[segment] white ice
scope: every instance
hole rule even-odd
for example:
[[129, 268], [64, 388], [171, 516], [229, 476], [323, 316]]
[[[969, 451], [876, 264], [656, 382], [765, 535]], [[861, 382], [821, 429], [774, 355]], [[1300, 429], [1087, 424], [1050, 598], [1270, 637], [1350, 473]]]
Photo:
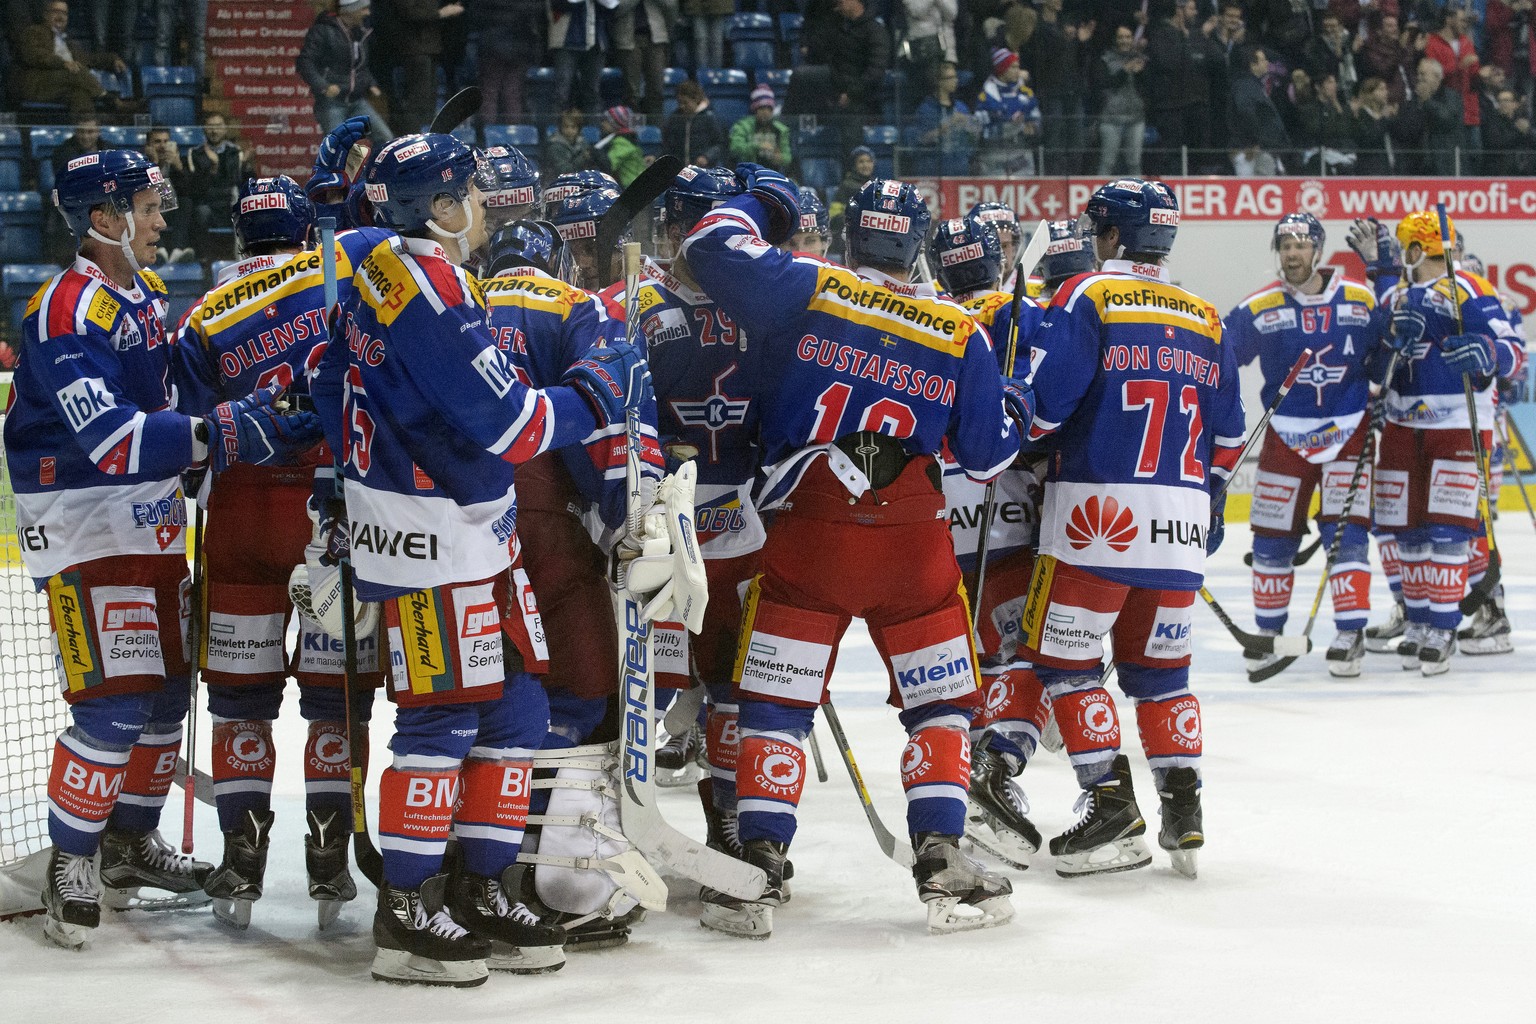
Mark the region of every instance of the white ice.
[[[676, 879], [670, 912], [650, 917], [625, 948], [573, 956], [562, 973], [537, 977], [494, 976], [478, 990], [436, 991], [381, 985], [369, 980], [371, 887], [344, 912], [341, 934], [318, 934], [302, 881], [302, 727], [292, 696], [277, 733], [281, 745], [272, 861], [250, 933], [233, 935], [204, 912], [111, 915], [80, 954], [48, 946], [36, 916], [0, 926], [0, 1018], [20, 1024], [57, 1021], [168, 1022], [509, 1021], [1085, 1021], [1491, 1022], [1536, 1020], [1536, 877], [1525, 860], [1536, 848], [1529, 732], [1536, 715], [1536, 587], [1529, 572], [1536, 536], [1523, 514], [1501, 520], [1517, 654], [1455, 661], [1451, 673], [1429, 681], [1400, 670], [1395, 656], [1370, 656], [1358, 681], [1330, 680], [1318, 651], [1265, 685], [1247, 683], [1238, 650], [1212, 616], [1197, 608], [1193, 685], [1205, 707], [1205, 846], [1195, 882], [1176, 875], [1158, 849], [1151, 868], [1098, 879], [1060, 880], [1043, 852], [1028, 872], [1012, 872], [1018, 916], [1004, 928], [946, 937], [927, 936], [911, 880], [877, 850], [825, 727], [819, 730], [831, 781], [808, 784], [801, 808], [793, 902], [779, 912], [771, 940], [747, 943], [700, 929], [695, 885]], [[885, 821], [901, 833], [903, 808], [897, 765], [903, 741], [872, 646], [857, 627], [845, 643], [832, 688]], [[1024, 776], [1041, 830], [1050, 837], [1071, 823], [1075, 786], [1066, 762], [1043, 752]], [[1214, 563], [1211, 587], [1235, 619], [1250, 623], [1244, 529], [1235, 525]], [[1125, 707], [1121, 708], [1141, 806], [1155, 834], [1157, 801]], [[703, 823], [692, 791], [666, 791], [664, 812], [699, 836]], [[1291, 631], [1301, 628], [1322, 556], [1299, 572]], [[212, 808], [198, 807], [197, 851], [216, 861], [220, 841]], [[389, 710], [381, 700], [373, 750], [375, 772], [384, 761]], [[177, 839], [181, 790], [174, 790], [165, 833]], [[1324, 647], [1334, 631], [1325, 611], [1315, 633]], [[1386, 601], [1378, 578], [1376, 618]]]

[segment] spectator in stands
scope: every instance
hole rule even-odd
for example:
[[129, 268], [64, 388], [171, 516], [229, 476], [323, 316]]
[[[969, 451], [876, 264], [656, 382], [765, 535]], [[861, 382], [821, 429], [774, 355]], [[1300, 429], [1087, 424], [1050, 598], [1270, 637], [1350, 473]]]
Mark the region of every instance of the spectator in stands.
[[1003, 176], [1035, 173], [1034, 141], [1039, 137], [1041, 120], [1040, 108], [1032, 91], [1024, 84], [1025, 76], [1015, 51], [999, 46], [992, 53], [992, 75], [986, 80], [976, 102], [975, 115], [983, 130], [983, 139], [987, 142], [978, 155], [978, 172], [985, 175]]
[[1355, 118], [1341, 98], [1338, 77], [1330, 72], [1325, 72], [1316, 80], [1313, 95], [1298, 108], [1301, 131], [1297, 141], [1302, 151], [1302, 172], [1311, 174], [1324, 173], [1330, 175], [1351, 174], [1357, 159], [1355, 152]]
[[1148, 118], [1156, 130], [1160, 152], [1153, 173], [1177, 173], [1182, 167], [1182, 146], [1198, 147], [1203, 139], [1205, 125], [1209, 119], [1209, 86], [1205, 78], [1204, 65], [1198, 61], [1187, 25], [1187, 12], [1183, 4], [1172, 0], [1153, 0], [1149, 7], [1155, 16], [1145, 31], [1147, 64], [1142, 82], [1148, 106]]
[[1335, 75], [1341, 94], [1346, 98], [1352, 94], [1357, 81], [1352, 40], [1337, 14], [1327, 10], [1318, 20], [1318, 31], [1304, 45], [1303, 64], [1315, 82], [1320, 82], [1325, 75]]
[[21, 102], [61, 103], [66, 105], [70, 119], [77, 121], [94, 113], [98, 100], [106, 91], [91, 73], [92, 68], [120, 73], [128, 69], [122, 59], [112, 52], [87, 53], [68, 38], [67, 31], [71, 11], [66, 0], [52, 0], [43, 7], [41, 21], [28, 27], [14, 43], [14, 68], [12, 72], [15, 94]]
[[1252, 0], [1248, 5], [1248, 18], [1251, 40], [1264, 45], [1267, 53], [1277, 56], [1285, 63], [1293, 67], [1302, 64], [1304, 46], [1314, 30], [1312, 0]]
[[864, 0], [837, 0], [837, 10], [840, 16], [835, 31], [810, 41], [808, 59], [814, 65], [824, 65], [829, 69], [831, 89], [829, 98], [835, 115], [841, 115], [856, 129], [866, 118], [879, 116], [884, 75], [891, 65], [891, 37], [884, 23], [866, 8]]
[[1037, 26], [1020, 55], [1020, 64], [1029, 71], [1030, 81], [1039, 101], [1042, 115], [1042, 143], [1049, 154], [1047, 162], [1053, 173], [1076, 173], [1086, 153], [1084, 125], [1086, 114], [1085, 96], [1089, 79], [1088, 43], [1092, 40], [1095, 22], [1069, 23], [1062, 18], [1063, 0], [1038, 0], [1040, 8]]
[[615, 106], [605, 111], [600, 123], [602, 137], [595, 147], [600, 159], [607, 164], [607, 170], [619, 183], [621, 187], [626, 187], [645, 169], [646, 161], [635, 137], [633, 111], [627, 106]]
[[851, 150], [844, 175], [834, 193], [833, 201], [829, 206], [829, 227], [834, 248], [841, 249], [843, 233], [844, 214], [848, 201], [875, 175], [876, 163], [874, 153], [869, 147], [860, 145]]
[[545, 140], [541, 170], [546, 183], [561, 174], [596, 168], [598, 162], [591, 146], [582, 135], [584, 120], [580, 111], [568, 110], [560, 115], [557, 131]]
[[1398, 15], [1384, 10], [1371, 19], [1362, 19], [1367, 28], [1364, 38], [1357, 36], [1355, 43], [1357, 72], [1364, 78], [1379, 78], [1386, 86], [1392, 103], [1400, 103], [1409, 93], [1411, 85], [1405, 69], [1411, 53], [1402, 36]]
[[1241, 61], [1241, 52], [1246, 40], [1247, 32], [1242, 5], [1236, 0], [1224, 0], [1219, 6], [1219, 14], [1207, 18], [1200, 28], [1206, 40], [1207, 56], [1205, 69], [1212, 99], [1210, 106], [1210, 130], [1206, 136], [1213, 146], [1224, 146], [1230, 135], [1228, 120], [1231, 85], [1235, 75], [1245, 73]]
[[1483, 158], [1483, 172], [1491, 176], [1520, 176], [1532, 174], [1533, 156], [1536, 152], [1536, 138], [1532, 132], [1531, 118], [1521, 109], [1518, 97], [1512, 89], [1506, 87], [1498, 91], [1493, 110], [1488, 113], [1483, 124], [1483, 139], [1485, 147]]
[[1251, 47], [1247, 54], [1247, 72], [1234, 80], [1231, 101], [1231, 123], [1236, 151], [1233, 156], [1234, 171], [1241, 176], [1264, 176], [1284, 173], [1283, 154], [1291, 143], [1280, 114], [1263, 85], [1271, 67], [1266, 52], [1262, 47]]
[[596, 0], [551, 0], [549, 7], [549, 43], [556, 75], [554, 100], [557, 109], [564, 110], [575, 108], [589, 114], [597, 112], [600, 106], [599, 83], [604, 56], [600, 38], [598, 5]]
[[1354, 136], [1357, 158], [1353, 174], [1378, 176], [1396, 173], [1396, 161], [1389, 144], [1390, 133], [1398, 110], [1397, 105], [1391, 101], [1386, 83], [1376, 77], [1369, 77], [1362, 82], [1351, 104], [1354, 115]]
[[[1529, 81], [1532, 68], [1529, 55], [1533, 6], [1532, 0], [1487, 0], [1483, 23], [1485, 44], [1482, 53], [1484, 65], [1491, 64], [1501, 67], [1510, 83], [1520, 83], [1521, 90]], [[1516, 61], [1517, 44], [1523, 40], [1521, 55], [1525, 60]]]
[[520, 121], [530, 113], [524, 106], [523, 85], [528, 69], [539, 64], [544, 57], [546, 0], [469, 0], [469, 23], [476, 32], [479, 86], [482, 92], [481, 120], [482, 124], [506, 124]]
[[[944, 63], [955, 64], [956, 57], [955, 23], [959, 6], [958, 0], [901, 0], [906, 16], [906, 34], [908, 54], [906, 60], [908, 80], [914, 92], [923, 85], [934, 82]], [[907, 100], [909, 110], [911, 101]]]
[[296, 61], [296, 70], [312, 91], [315, 117], [323, 134], [327, 134], [344, 120], [354, 116], [370, 117], [369, 136], [377, 147], [392, 139], [394, 133], [372, 104], [383, 96], [368, 66], [370, 29], [365, 23], [370, 11], [370, 0], [339, 0], [336, 13], [320, 14], [306, 34]]
[[80, 156], [102, 151], [101, 132], [98, 118], [92, 114], [79, 119], [75, 122], [73, 135], [55, 148], [50, 158], [55, 177], [62, 173], [68, 162]]
[[157, 260], [162, 263], [176, 263], [197, 259], [196, 254], [190, 243], [191, 211], [186, 200], [180, 197], [194, 195], [197, 189], [191, 180], [186, 163], [173, 140], [168, 128], [156, 126], [148, 130], [143, 152], [147, 159], [156, 164], [165, 176], [178, 196], [178, 206], [174, 211], [162, 212], [167, 227], [161, 233]]
[[155, 13], [154, 62], [158, 65], [183, 65], [195, 68], [200, 79], [205, 75], [205, 43], [208, 0], [159, 0], [154, 5]]
[[1344, 29], [1352, 36], [1357, 37], [1362, 34], [1360, 30], [1363, 23], [1367, 26], [1367, 31], [1375, 31], [1371, 23], [1380, 14], [1391, 14], [1395, 19], [1399, 14], [1399, 0], [1329, 0], [1328, 10], [1339, 18]]
[[1314, 99], [1314, 89], [1311, 77], [1305, 68], [1293, 68], [1283, 86], [1265, 82], [1266, 88], [1269, 92], [1271, 101], [1279, 114], [1287, 135], [1294, 140], [1301, 136], [1302, 128], [1298, 111], [1300, 107]]
[[210, 112], [205, 118], [203, 144], [190, 149], [186, 155], [189, 195], [179, 202], [192, 208], [192, 233], [189, 244], [206, 260], [234, 258], [232, 235], [209, 232], [214, 228], [228, 227], [231, 222], [231, 205], [241, 182], [256, 173], [252, 161], [233, 136], [224, 115]]
[[1394, 144], [1401, 148], [1399, 169], [1411, 173], [1437, 175], [1455, 175], [1460, 157], [1458, 151], [1463, 143], [1463, 116], [1460, 93], [1445, 86], [1442, 66], [1435, 58], [1423, 57], [1418, 62], [1413, 93], [1402, 107], [1392, 133]]
[[405, 132], [421, 132], [432, 118], [436, 107], [437, 85], [437, 71], [443, 51], [443, 21], [463, 16], [463, 3], [450, 3], [439, 6], [439, 0], [394, 0], [394, 13], [399, 22], [395, 46], [400, 62], [404, 86], [400, 116]]
[[921, 174], [964, 175], [969, 173], [971, 159], [981, 135], [981, 128], [968, 105], [956, 95], [959, 85], [958, 72], [954, 63], [942, 62], [936, 68], [931, 91], [915, 110], [908, 133], [909, 144], [917, 147], [916, 162], [920, 169], [913, 173]]
[[1439, 26], [1427, 36], [1424, 56], [1436, 61], [1442, 67], [1444, 86], [1460, 94], [1462, 104], [1463, 150], [1462, 173], [1476, 173], [1476, 153], [1481, 150], [1480, 123], [1481, 119], [1477, 93], [1478, 74], [1480, 63], [1473, 41], [1467, 32], [1472, 17], [1463, 0], [1452, 0], [1441, 14]]
[[[134, 55], [135, 35], [142, 0], [89, 0], [89, 4], [78, 7], [82, 19], [89, 23], [88, 30], [95, 50]], [[31, 0], [11, 0], [11, 8], [34, 8], [38, 5]], [[11, 26], [13, 33], [9, 38], [16, 38], [14, 33], [24, 29], [31, 21], [30, 13], [20, 24]]]
[[616, 64], [622, 69], [629, 104], [655, 121], [662, 118], [666, 68], [668, 64], [671, 26], [678, 22], [678, 0], [619, 0], [610, 20], [611, 49], [616, 56]]
[[706, 167], [719, 166], [726, 149], [727, 137], [712, 109], [704, 91], [697, 81], [690, 79], [679, 84], [677, 91], [677, 108], [667, 118], [662, 127], [662, 151], [676, 156], [684, 162]]
[[682, 0], [682, 14], [692, 20], [695, 68], [724, 68], [724, 31], [727, 18], [735, 12], [734, 0]]
[[730, 134], [730, 150], [734, 161], [756, 163], [787, 174], [792, 163], [789, 128], [775, 117], [775, 96], [770, 86], [761, 83], [751, 93], [749, 115], [739, 120], [732, 126]]
[[1101, 55], [1096, 67], [1095, 85], [1098, 98], [1100, 152], [1097, 172], [1104, 177], [1119, 173], [1140, 176], [1142, 147], [1145, 130], [1145, 104], [1140, 91], [1140, 79], [1147, 66], [1147, 60], [1137, 47], [1134, 30], [1128, 23], [1116, 27], [1114, 47]]

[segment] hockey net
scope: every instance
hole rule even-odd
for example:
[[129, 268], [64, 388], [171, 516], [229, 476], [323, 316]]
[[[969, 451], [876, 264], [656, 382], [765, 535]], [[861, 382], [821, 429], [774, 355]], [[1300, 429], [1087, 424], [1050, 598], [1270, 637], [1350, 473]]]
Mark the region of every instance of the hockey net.
[[[43, 853], [48, 848], [46, 789], [54, 740], [67, 722], [66, 707], [55, 686], [45, 595], [37, 593], [21, 562], [15, 512], [4, 448], [0, 443], [0, 596], [0, 917], [38, 908]], [[9, 394], [10, 374], [0, 374], [0, 410], [4, 410]]]

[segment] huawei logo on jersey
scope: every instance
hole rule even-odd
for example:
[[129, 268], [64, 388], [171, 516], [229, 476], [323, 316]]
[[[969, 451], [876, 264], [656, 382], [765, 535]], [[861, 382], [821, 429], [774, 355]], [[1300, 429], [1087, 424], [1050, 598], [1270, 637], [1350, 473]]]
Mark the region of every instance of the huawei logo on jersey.
[[1139, 533], [1131, 510], [1110, 497], [1093, 496], [1071, 510], [1065, 532], [1068, 542], [1076, 550], [1083, 550], [1101, 539], [1114, 551], [1124, 553]]

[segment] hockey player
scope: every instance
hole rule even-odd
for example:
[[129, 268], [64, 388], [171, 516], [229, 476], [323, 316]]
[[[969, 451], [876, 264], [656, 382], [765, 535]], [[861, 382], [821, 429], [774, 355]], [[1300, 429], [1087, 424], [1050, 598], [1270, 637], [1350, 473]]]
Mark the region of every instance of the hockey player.
[[[486, 202], [486, 234], [488, 239], [502, 228], [516, 221], [540, 214], [544, 208], [539, 169], [516, 147], [499, 145], [490, 147], [482, 153], [482, 189]], [[488, 276], [490, 263], [489, 251], [479, 251], [464, 265], [467, 271], [478, 277]]]
[[[72, 722], [57, 742], [48, 788], [51, 853], [44, 893], [46, 936], [60, 945], [78, 949], [99, 921], [102, 899], [93, 858], [100, 846], [100, 882], [109, 905], [197, 905], [211, 865], [175, 853], [160, 837], [157, 826], [175, 768], [190, 693], [183, 606], [188, 585], [180, 472], [209, 461], [216, 471], [238, 462], [282, 458], [314, 441], [314, 416], [279, 417], [273, 407], [275, 388], [216, 406], [208, 417], [182, 415], [171, 408], [166, 289], [157, 275], [146, 269], [176, 198], [159, 169], [135, 151], [107, 150], [71, 160], [57, 180], [54, 200], [80, 245], [73, 265], [47, 282], [28, 303], [4, 433], [23, 561], [40, 590], [47, 589], [60, 683]], [[172, 894], [156, 904], [133, 903], [141, 886]]]
[[617, 268], [620, 257], [618, 248], [605, 256], [609, 263], [609, 272], [605, 279], [596, 245], [597, 229], [603, 217], [619, 198], [620, 192], [615, 188], [605, 186], [594, 189], [585, 189], [568, 194], [556, 203], [548, 218], [556, 227], [567, 252], [574, 272], [574, 284], [587, 291], [594, 292], [603, 287], [605, 280], [623, 276], [612, 272]]
[[1160, 182], [1129, 178], [1097, 189], [1082, 215], [1101, 261], [1101, 271], [1071, 279], [1057, 291], [1032, 347], [1038, 403], [1028, 445], [1050, 455], [1039, 552], [1023, 617], [1023, 647], [1050, 695], [1053, 712], [1082, 789], [1080, 821], [1050, 842], [1058, 874], [1067, 877], [1137, 868], [1150, 863], [1126, 757], [1120, 753], [1116, 709], [1100, 678], [1104, 635], [1110, 634], [1121, 689], [1136, 702], [1137, 723], [1163, 805], [1159, 842], [1183, 873], [1194, 875], [1194, 851], [1203, 844], [1199, 795], [1200, 722], [1198, 701], [1189, 691], [1191, 609], [1207, 553], [1220, 543], [1221, 510], [1211, 507], [1210, 493], [1233, 469], [1242, 444], [1243, 414], [1234, 353], [1222, 340], [1220, 319], [1212, 305], [1169, 283], [1163, 263], [1172, 250], [1180, 214], [1174, 194]]
[[800, 212], [800, 223], [797, 231], [787, 244], [788, 251], [816, 256], [825, 258], [830, 240], [829, 211], [815, 189], [801, 185], [797, 190]]
[[[331, 633], [302, 613], [293, 658], [285, 656], [285, 643], [291, 608], [288, 583], [295, 566], [303, 564], [312, 529], [306, 510], [317, 466], [324, 467], [324, 487], [333, 488], [332, 455], [318, 436], [312, 450], [260, 466], [236, 466], [214, 479], [207, 501], [208, 519], [203, 549], [207, 580], [204, 675], [213, 723], [213, 791], [225, 843], [224, 858], [205, 886], [219, 917], [243, 929], [260, 895], [274, 815], [269, 806], [277, 759], [272, 730], [290, 669], [299, 683], [299, 713], [311, 724], [303, 755], [308, 833], [305, 844], [310, 897], [319, 901], [322, 926], [357, 892], [346, 864], [350, 822], [350, 754], [345, 724], [341, 630], [333, 623]], [[282, 176], [244, 181], [231, 210], [239, 259], [230, 281], [216, 287], [189, 311], [177, 333], [173, 366], [180, 410], [202, 415], [219, 403], [274, 383], [287, 387], [290, 401], [308, 403], [306, 369], [327, 337], [324, 276], [321, 253], [307, 249], [315, 217], [312, 203], [295, 181]], [[361, 679], [354, 680], [352, 716], [366, 723], [380, 676], [377, 630], [364, 625], [357, 634]], [[338, 236], [335, 257], [342, 302], [351, 297], [353, 265], [389, 232], [369, 227]]]
[[[1329, 579], [1337, 634], [1326, 653], [1327, 670], [1335, 677], [1359, 676], [1369, 609], [1369, 503], [1371, 466], [1363, 466], [1347, 523], [1338, 523], [1370, 430], [1368, 359], [1377, 353], [1385, 318], [1377, 315], [1375, 298], [1368, 285], [1345, 278], [1338, 268], [1323, 265], [1325, 234], [1322, 224], [1310, 213], [1290, 213], [1279, 219], [1270, 239], [1280, 278], [1245, 298], [1224, 318], [1224, 333], [1241, 366], [1258, 360], [1265, 383], [1260, 395], [1267, 405], [1304, 348], [1314, 353], [1270, 423], [1261, 445], [1251, 513], [1253, 535], [1253, 593], [1259, 632], [1268, 636], [1283, 633], [1294, 582], [1294, 560], [1306, 531], [1305, 523], [1313, 491], [1321, 490], [1318, 519], [1323, 548], [1331, 551], [1337, 529], [1343, 529]], [[1272, 654], [1248, 657], [1250, 675], [1260, 673], [1280, 659]]]
[[614, 178], [604, 172], [596, 170], [585, 170], [558, 175], [548, 186], [543, 189], [544, 219], [553, 221], [561, 203], [568, 198], [588, 192], [610, 189], [620, 192], [620, 186]]
[[997, 232], [1002, 248], [1002, 280], [999, 287], [1010, 295], [1012, 294], [1022, 238], [1022, 230], [1016, 212], [1005, 203], [993, 201], [977, 202], [966, 215], [966, 219], [974, 220], [991, 225]]
[[[338, 525], [339, 544], [349, 537], [359, 599], [382, 602], [391, 650], [399, 652], [387, 691], [397, 705], [392, 764], [382, 775], [379, 821], [385, 878], [374, 923], [374, 977], [384, 980], [467, 986], [485, 981], [490, 938], [515, 947], [511, 962], [559, 963], [562, 933], [510, 904], [502, 883], [520, 848], [530, 792], [529, 758], [547, 733], [548, 703], [532, 674], [544, 661], [532, 592], [515, 561], [513, 465], [587, 437], [596, 427], [622, 419], [626, 400], [644, 390], [644, 364], [630, 347], [616, 346], [570, 367], [563, 386], [534, 391], [523, 384], [488, 326], [481, 288], [458, 267], [484, 240], [484, 209], [473, 151], [448, 135], [411, 135], [385, 145], [371, 163], [364, 180], [376, 221], [402, 236], [379, 244], [359, 267], [357, 291], [335, 332], [349, 350], [340, 374], [321, 371], [313, 390], [330, 441], [345, 452], [347, 526]], [[451, 880], [442, 871], [449, 832], [457, 837], [463, 864]]]
[[1491, 450], [1495, 378], [1514, 379], [1524, 370], [1525, 348], [1488, 281], [1458, 272], [1454, 286], [1449, 279], [1437, 215], [1430, 211], [1416, 211], [1398, 223], [1396, 235], [1403, 248], [1405, 275], [1383, 302], [1393, 310], [1393, 343], [1402, 353], [1394, 378], [1386, 382], [1385, 420], [1375, 484], [1377, 522], [1397, 535], [1407, 627], [1397, 650], [1404, 667], [1431, 677], [1448, 671], [1461, 615], [1458, 605], [1466, 586], [1469, 543], [1478, 531], [1480, 479], [1462, 381], [1471, 380], [1483, 452]]
[[891, 697], [911, 738], [902, 761], [917, 885], [934, 931], [993, 925], [1011, 916], [1008, 881], [983, 871], [958, 851], [965, 820], [969, 720], [980, 703], [966, 602], [947, 534], [937, 455], [944, 442], [965, 470], [982, 481], [997, 475], [1017, 454], [1014, 420], [1027, 421], [1032, 400], [1020, 383], [1003, 384], [984, 333], [962, 309], [909, 280], [930, 221], [926, 205], [910, 183], [872, 179], [850, 200], [845, 218], [849, 270], [773, 248], [792, 234], [800, 221], [796, 193], [786, 178], [751, 164], [737, 168], [748, 191], [703, 217], [683, 245], [683, 256], [704, 290], [746, 331], [768, 367], [757, 387], [765, 478], [761, 506], [778, 508], [762, 553], [763, 572], [749, 588], [736, 667], [740, 734], [737, 781], [740, 833], [747, 860], [765, 870], [770, 883], [761, 900], [742, 903], [734, 921], [706, 917], [708, 925], [762, 938], [770, 932], [805, 772], [803, 743], [824, 693], [840, 639], [854, 613], [864, 618], [891, 673]]

